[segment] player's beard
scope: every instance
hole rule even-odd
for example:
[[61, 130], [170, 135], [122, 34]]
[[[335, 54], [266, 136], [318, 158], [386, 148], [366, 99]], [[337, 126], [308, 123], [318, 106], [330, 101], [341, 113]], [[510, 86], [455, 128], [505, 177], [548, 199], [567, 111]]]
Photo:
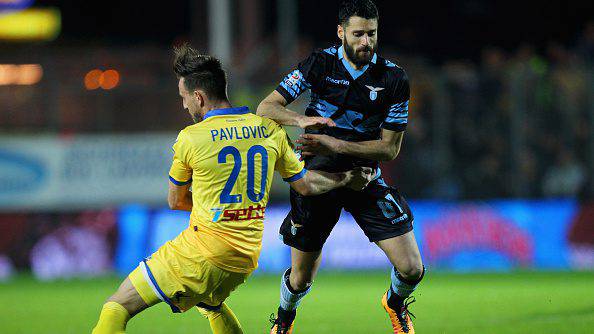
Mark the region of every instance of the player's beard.
[[[375, 51], [374, 47], [370, 46], [361, 47], [357, 50], [351, 47], [346, 35], [343, 42], [343, 47], [349, 60], [358, 66], [363, 66], [369, 64], [374, 55]], [[362, 51], [363, 51], [370, 51], [366, 56]]]

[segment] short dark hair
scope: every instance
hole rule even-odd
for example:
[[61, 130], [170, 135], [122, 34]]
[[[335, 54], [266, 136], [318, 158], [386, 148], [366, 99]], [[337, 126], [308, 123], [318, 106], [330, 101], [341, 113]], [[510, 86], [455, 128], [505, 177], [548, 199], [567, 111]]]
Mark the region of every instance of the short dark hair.
[[182, 45], [174, 48], [174, 58], [173, 69], [178, 78], [184, 77], [184, 86], [190, 91], [197, 89], [203, 90], [209, 98], [216, 100], [227, 100], [226, 90], [227, 86], [227, 81], [225, 72], [222, 68], [221, 63], [217, 58], [207, 55], [201, 54], [196, 50], [192, 48], [187, 44]]
[[351, 16], [357, 16], [361, 17], [365, 19], [379, 19], [378, 9], [372, 0], [346, 0], [341, 3], [339, 10], [339, 24], [343, 26], [347, 24]]

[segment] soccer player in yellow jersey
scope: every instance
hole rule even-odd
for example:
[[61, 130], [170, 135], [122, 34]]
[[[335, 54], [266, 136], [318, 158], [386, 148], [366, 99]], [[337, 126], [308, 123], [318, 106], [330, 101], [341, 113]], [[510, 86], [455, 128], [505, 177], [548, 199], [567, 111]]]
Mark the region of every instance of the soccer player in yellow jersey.
[[143, 310], [162, 301], [166, 302], [174, 312], [183, 312], [195, 307], [209, 319], [213, 333], [243, 333], [239, 321], [224, 301], [236, 287], [243, 283], [256, 267], [261, 247], [264, 217], [274, 171], [278, 171], [294, 190], [304, 195], [314, 195], [345, 186], [355, 189], [363, 189], [372, 178], [371, 169], [362, 169], [340, 173], [306, 171], [289, 144], [285, 131], [273, 121], [250, 113], [247, 107], [232, 108], [226, 94], [226, 77], [219, 61], [213, 57], [202, 55], [186, 45], [175, 49], [174, 70], [179, 79], [178, 86], [184, 109], [188, 110], [196, 124], [187, 127], [181, 131], [173, 147], [174, 155], [169, 175], [170, 180], [168, 201], [171, 209], [191, 211], [189, 227], [174, 239], [163, 245], [149, 258], [141, 262], [103, 306], [94, 334], [123, 333], [129, 319]]

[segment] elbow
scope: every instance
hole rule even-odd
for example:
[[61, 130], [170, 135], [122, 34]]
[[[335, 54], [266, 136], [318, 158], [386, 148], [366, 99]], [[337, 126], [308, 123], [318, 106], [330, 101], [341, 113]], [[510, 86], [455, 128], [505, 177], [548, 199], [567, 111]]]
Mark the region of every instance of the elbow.
[[179, 210], [181, 206], [181, 204], [176, 200], [178, 199], [169, 197], [168, 200], [168, 205], [171, 210]]
[[264, 116], [266, 115], [266, 111], [267, 105], [270, 103], [265, 100], [263, 100], [258, 106], [256, 110], [256, 114], [259, 116]]
[[299, 195], [304, 196], [309, 196], [317, 194], [310, 180], [308, 180], [308, 175], [306, 174], [303, 181], [305, 181], [294, 185], [293, 188]]
[[389, 149], [391, 150], [384, 151], [379, 160], [382, 161], [391, 161], [395, 159], [398, 155], [399, 154], [399, 150], [393, 149]]
[[285, 106], [283, 104], [273, 99], [270, 99], [266, 98], [260, 102], [256, 110], [256, 114], [259, 116], [264, 117], [268, 117], [275, 109], [276, 108]]
[[315, 193], [311, 187], [310, 186], [304, 187], [295, 190], [302, 196], [310, 196], [315, 194]]

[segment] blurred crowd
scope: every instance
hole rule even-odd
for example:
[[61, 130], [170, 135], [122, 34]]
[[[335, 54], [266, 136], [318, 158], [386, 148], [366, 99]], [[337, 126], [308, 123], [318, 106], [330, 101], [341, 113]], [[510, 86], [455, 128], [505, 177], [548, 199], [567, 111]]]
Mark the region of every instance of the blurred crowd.
[[[394, 161], [383, 165], [383, 175], [402, 190], [407, 197], [458, 199], [560, 197], [592, 193], [591, 179], [594, 163], [594, 22], [590, 22], [571, 46], [550, 42], [544, 51], [525, 44], [512, 51], [485, 46], [480, 60], [451, 60], [438, 65], [432, 62], [430, 55], [413, 55], [385, 46], [380, 51], [382, 55], [401, 64], [407, 71], [411, 80], [411, 108], [409, 124], [400, 156]], [[125, 49], [86, 47], [63, 48], [54, 47], [36, 50], [11, 49], [2, 56], [2, 61], [40, 62], [44, 69], [44, 78], [35, 86], [0, 86], [0, 131], [5, 133], [36, 134], [40, 132], [64, 134], [89, 133], [132, 133], [156, 131], [178, 131], [190, 121], [182, 109], [170, 63], [172, 54], [168, 47], [139, 46]], [[232, 64], [228, 67], [230, 78], [230, 94], [234, 104], [247, 105], [254, 110], [261, 99], [270, 92], [290, 69], [280, 61], [274, 47], [264, 45], [255, 52], [238, 51]], [[121, 83], [113, 89], [85, 89], [84, 78], [94, 68], [119, 70]], [[294, 64], [315, 47], [302, 41], [296, 45]], [[308, 102], [306, 98], [297, 101], [294, 110], [303, 110]]]
[[551, 41], [541, 53], [529, 45], [523, 45], [510, 53], [493, 46], [483, 50], [480, 62], [462, 61], [450, 61], [436, 68], [414, 58], [403, 58], [400, 62], [405, 64], [412, 81], [411, 117], [402, 155], [395, 163], [390, 164], [394, 181], [412, 198], [444, 198], [469, 199], [519, 197], [523, 198], [588, 196], [592, 194], [591, 176], [594, 156], [594, 21], [586, 26], [578, 40], [569, 47]]

